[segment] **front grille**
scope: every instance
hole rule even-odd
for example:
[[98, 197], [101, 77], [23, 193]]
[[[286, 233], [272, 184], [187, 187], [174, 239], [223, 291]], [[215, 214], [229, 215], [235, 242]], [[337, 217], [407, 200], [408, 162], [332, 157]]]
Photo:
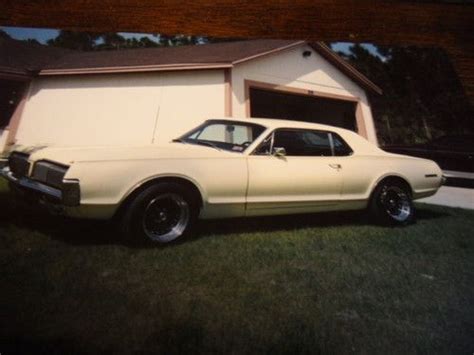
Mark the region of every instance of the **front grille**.
[[65, 175], [68, 168], [67, 167], [45, 161], [38, 161], [34, 166], [32, 176], [33, 179], [46, 184], [57, 188], [61, 188], [62, 186], [63, 179]]
[[24, 177], [28, 175], [30, 164], [28, 161], [29, 155], [21, 153], [12, 153], [9, 158], [8, 163], [10, 170], [15, 177], [18, 178]]

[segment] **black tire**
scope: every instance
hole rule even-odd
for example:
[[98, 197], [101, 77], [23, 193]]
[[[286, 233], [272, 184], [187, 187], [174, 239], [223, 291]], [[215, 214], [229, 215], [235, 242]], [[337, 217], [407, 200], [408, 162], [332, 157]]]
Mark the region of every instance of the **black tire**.
[[386, 179], [377, 185], [372, 194], [369, 206], [369, 213], [374, 222], [378, 224], [396, 226], [402, 226], [414, 222], [415, 218], [415, 211], [412, 199], [410, 188], [404, 184], [396, 180]]
[[176, 183], [172, 183], [164, 182], [149, 186], [140, 192], [128, 203], [120, 217], [119, 224], [120, 231], [125, 239], [129, 243], [142, 245], [145, 244], [164, 244], [183, 240], [189, 235], [193, 228], [197, 219], [199, 211], [199, 205], [196, 198], [190, 190], [184, 186]]

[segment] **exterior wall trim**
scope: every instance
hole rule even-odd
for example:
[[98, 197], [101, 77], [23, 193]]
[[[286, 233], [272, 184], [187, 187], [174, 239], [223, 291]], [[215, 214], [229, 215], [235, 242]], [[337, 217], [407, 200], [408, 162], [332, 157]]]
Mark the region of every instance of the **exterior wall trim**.
[[15, 140], [18, 129], [20, 124], [23, 111], [31, 90], [32, 86], [32, 82], [29, 82], [26, 86], [21, 99], [14, 112], [10, 120], [9, 124], [6, 128], [8, 131], [5, 148], [7, 148], [15, 144]]
[[11, 71], [11, 72], [4, 71], [0, 71], [0, 80], [4, 80], [21, 81], [27, 81], [31, 80], [31, 76], [28, 75], [21, 72], [15, 72]]
[[138, 66], [109, 67], [95, 68], [86, 68], [64, 69], [44, 69], [37, 74], [41, 76], [64, 75], [96, 74], [121, 73], [127, 73], [161, 71], [197, 70], [214, 69], [220, 69], [231, 68], [233, 64], [214, 64], [210, 65], [202, 64], [174, 64], [170, 65], [160, 65]]
[[232, 82], [232, 69], [230, 68], [226, 68], [228, 69], [224, 69], [224, 74], [225, 94], [224, 113], [226, 117], [233, 117], [232, 102], [233, 91]]
[[360, 135], [368, 139], [368, 135], [362, 110], [361, 103], [362, 102], [358, 101], [356, 107], [355, 115], [358, 133]]

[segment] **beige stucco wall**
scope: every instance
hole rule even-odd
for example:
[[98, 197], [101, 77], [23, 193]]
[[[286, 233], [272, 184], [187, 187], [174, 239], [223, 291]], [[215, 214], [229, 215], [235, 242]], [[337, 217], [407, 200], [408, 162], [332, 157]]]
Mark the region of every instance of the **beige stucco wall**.
[[[365, 125], [369, 141], [376, 143], [376, 137], [371, 110], [364, 90], [308, 46], [300, 46], [275, 55], [264, 57], [241, 64], [235, 67], [232, 72], [233, 101], [233, 117], [246, 117], [245, 92], [244, 79], [286, 86], [301, 89], [312, 90], [316, 93], [349, 96], [360, 100]], [[305, 51], [311, 51], [311, 56], [305, 58], [301, 55]]]
[[70, 146], [79, 145], [111, 145], [156, 143], [168, 141], [183, 133], [210, 116], [224, 116], [224, 76], [222, 71], [184, 71], [182, 72], [95, 75], [82, 76], [40, 77], [34, 80], [28, 100], [25, 106], [16, 138], [18, 144], [30, 145], [41, 144]]
[[0, 129], [0, 153], [6, 148], [6, 144], [7, 138], [9, 131], [10, 130], [4, 129]]

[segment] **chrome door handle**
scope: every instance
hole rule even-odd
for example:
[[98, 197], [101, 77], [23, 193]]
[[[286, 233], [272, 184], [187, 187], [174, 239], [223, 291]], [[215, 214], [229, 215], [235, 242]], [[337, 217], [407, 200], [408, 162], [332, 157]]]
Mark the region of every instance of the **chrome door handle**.
[[342, 168], [341, 164], [329, 164], [330, 167], [336, 169], [340, 169]]

